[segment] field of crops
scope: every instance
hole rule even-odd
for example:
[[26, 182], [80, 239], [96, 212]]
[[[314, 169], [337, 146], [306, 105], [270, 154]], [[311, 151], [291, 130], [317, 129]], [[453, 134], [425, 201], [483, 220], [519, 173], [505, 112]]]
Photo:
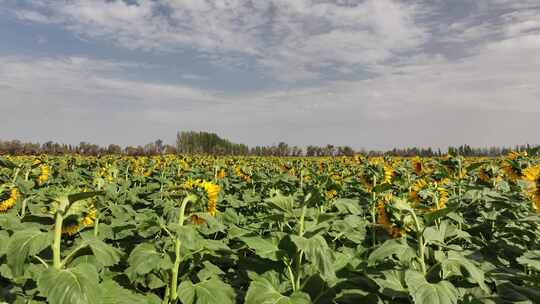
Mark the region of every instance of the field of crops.
[[31, 156], [0, 158], [0, 303], [111, 304], [175, 303], [192, 304], [246, 303], [250, 304], [359, 303], [540, 303], [540, 160], [523, 153], [513, 153], [501, 158], [363, 158], [243, 158], [200, 156], [127, 157]]

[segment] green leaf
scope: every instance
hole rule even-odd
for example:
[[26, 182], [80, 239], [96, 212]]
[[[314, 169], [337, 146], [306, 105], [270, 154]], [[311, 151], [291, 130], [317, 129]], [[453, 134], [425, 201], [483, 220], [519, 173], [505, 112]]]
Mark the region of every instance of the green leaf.
[[24, 274], [25, 262], [29, 256], [37, 255], [43, 250], [50, 245], [51, 234], [42, 232], [42, 231], [35, 229], [27, 229], [15, 233], [10, 237], [6, 252], [7, 258], [7, 263], [11, 269], [14, 276], [20, 276]]
[[516, 259], [520, 264], [525, 265], [532, 268], [539, 272], [540, 272], [540, 250], [533, 250], [525, 253], [520, 257]]
[[7, 231], [0, 231], [0, 258], [4, 255], [7, 249], [7, 246], [9, 242], [9, 235]]
[[199, 233], [199, 232], [194, 229], [192, 225], [181, 226], [176, 224], [171, 226], [176, 232], [177, 237], [181, 240], [181, 246], [185, 249], [194, 251], [202, 249], [204, 239]]
[[197, 275], [200, 281], [203, 281], [208, 279], [212, 277], [217, 277], [217, 276], [225, 274], [219, 267], [215, 265], [208, 261], [203, 261], [204, 268], [199, 271]]
[[375, 282], [382, 288], [381, 293], [392, 298], [399, 298], [408, 297], [407, 290], [404, 286], [404, 272], [397, 270], [387, 270], [382, 272], [385, 278], [374, 278]]
[[321, 235], [317, 235], [308, 239], [300, 236], [292, 235], [291, 238], [298, 248], [298, 249], [303, 250], [305, 255], [306, 259], [314, 265], [318, 270], [323, 278], [330, 279], [335, 277], [335, 272], [333, 266], [333, 253], [328, 246], [327, 242]]
[[436, 221], [438, 219], [444, 218], [448, 214], [453, 212], [457, 208], [448, 207], [446, 208], [440, 209], [432, 212], [428, 212], [423, 214], [422, 216], [425, 222], [425, 225], [430, 225]]
[[121, 251], [107, 244], [99, 239], [93, 235], [83, 235], [84, 243], [88, 244], [96, 258], [104, 266], [112, 266], [116, 264], [120, 261]]
[[98, 195], [102, 195], [105, 193], [102, 191], [97, 191], [93, 192], [82, 192], [68, 195], [68, 199], [70, 203], [71, 204], [73, 204], [75, 202], [86, 199], [91, 198]]
[[146, 304], [151, 302], [150, 298], [147, 296], [135, 293], [129, 290], [122, 287], [117, 283], [110, 279], [109, 279], [102, 282], [99, 286], [100, 293], [101, 295], [99, 303], [102, 304]]
[[382, 245], [377, 248], [369, 255], [368, 260], [368, 265], [374, 265], [376, 262], [381, 261], [394, 255], [399, 256], [408, 250], [408, 245], [404, 243], [400, 240], [386, 240]]
[[245, 304], [310, 304], [311, 300], [308, 294], [301, 292], [293, 292], [290, 296], [286, 296], [279, 292], [278, 290], [271, 281], [264, 277], [260, 275], [256, 280], [252, 281], [248, 289], [245, 299]]
[[275, 210], [277, 210], [286, 214], [292, 217], [295, 204], [295, 202], [294, 197], [290, 196], [285, 196], [278, 192], [275, 196], [266, 199], [265, 202], [269, 207]]
[[98, 276], [96, 269], [92, 266], [88, 264], [81, 264], [73, 268], [59, 270], [51, 267], [43, 272], [38, 281], [38, 288], [41, 294], [46, 297], [49, 304], [99, 304], [99, 299]]
[[379, 185], [373, 188], [373, 192], [377, 193], [381, 193], [386, 191], [392, 189], [392, 185], [387, 183]]
[[444, 244], [444, 236], [443, 232], [442, 232], [435, 227], [428, 227], [424, 230], [423, 235], [427, 243], [436, 244]]
[[223, 282], [218, 277], [213, 277], [209, 279], [195, 284], [190, 281], [185, 281], [180, 284], [178, 288], [178, 296], [182, 303], [183, 304], [213, 304], [217, 303], [230, 304], [235, 304], [235, 293], [231, 286]]
[[280, 253], [281, 252], [278, 246], [278, 241], [272, 238], [268, 239], [264, 239], [255, 235], [254, 237], [240, 237], [239, 239], [245, 243], [250, 249], [254, 250], [257, 255], [263, 258], [269, 259], [275, 261], [279, 261]]
[[530, 303], [526, 300], [530, 300], [532, 304], [533, 303], [540, 303], [540, 292], [537, 288], [533, 288], [526, 286], [519, 286], [510, 282], [504, 282], [501, 284], [497, 285], [497, 290], [499, 295], [503, 298], [510, 301], [512, 303]]
[[17, 167], [17, 165], [13, 162], [4, 158], [0, 158], [0, 167], [4, 167], [10, 169], [18, 168]]
[[154, 270], [158, 269], [162, 261], [162, 255], [156, 251], [155, 247], [151, 244], [143, 243], [134, 248], [129, 257], [128, 260], [129, 267], [126, 269], [126, 273], [130, 279], [130, 280], [134, 280], [137, 276], [147, 274]]
[[472, 280], [478, 284], [483, 290], [489, 293], [490, 289], [485, 283], [485, 279], [484, 272], [477, 267], [470, 261], [466, 258], [458, 253], [457, 252], [449, 251], [448, 254], [448, 258], [440, 262], [445, 277], [447, 277], [450, 273], [455, 272], [461, 274], [460, 268], [463, 267], [468, 273]]
[[458, 299], [457, 291], [451, 283], [447, 281], [441, 281], [434, 284], [427, 281], [422, 273], [410, 270], [405, 273], [405, 281], [415, 304], [456, 304]]
[[334, 206], [338, 209], [340, 213], [349, 213], [355, 215], [362, 214], [362, 210], [360, 206], [359, 201], [356, 199], [350, 199], [340, 198], [333, 202]]

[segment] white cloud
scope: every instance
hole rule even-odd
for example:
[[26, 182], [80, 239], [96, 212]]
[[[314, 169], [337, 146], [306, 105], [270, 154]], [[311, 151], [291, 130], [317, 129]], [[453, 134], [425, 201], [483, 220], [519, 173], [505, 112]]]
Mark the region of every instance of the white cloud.
[[240, 54], [253, 57], [262, 70], [281, 80], [291, 80], [317, 78], [321, 75], [320, 68], [334, 65], [338, 71], [350, 65], [362, 65], [367, 66], [380, 63], [401, 52], [415, 49], [427, 39], [426, 30], [415, 22], [416, 15], [421, 11], [418, 6], [393, 0], [350, 1], [345, 4], [339, 4], [335, 1], [287, 0], [256, 1], [250, 0], [211, 1], [167, 0], [157, 1], [141, 0], [135, 5], [130, 5], [121, 0], [109, 1], [84, 0], [48, 2], [25, 0], [31, 9], [14, 9], [17, 16], [22, 19], [35, 22], [60, 22], [77, 34], [89, 37], [110, 40], [122, 46], [133, 49], [176, 51], [188, 48], [211, 54]]
[[204, 80], [208, 80], [209, 78], [205, 76], [199, 75], [197, 74], [185, 73], [181, 75], [181, 78], [188, 80], [200, 81]]
[[[538, 137], [535, 130], [540, 112], [540, 32], [537, 2], [492, 0], [479, 4], [477, 10], [466, 16], [445, 16], [444, 20], [418, 21], [442, 16], [426, 2], [381, 0], [349, 1], [274, 0], [270, 1], [224, 0], [207, 1], [189, 0], [140, 1], [138, 7], [119, 1], [33, 1], [25, 10], [42, 14], [46, 19], [19, 12], [17, 17], [34, 22], [59, 22], [75, 33], [92, 38], [109, 40], [127, 48], [176, 52], [188, 48], [194, 48], [200, 57], [222, 65], [245, 65], [254, 60], [259, 70], [280, 80], [291, 81], [289, 89], [279, 88], [241, 93], [235, 96], [203, 90], [187, 85], [128, 79], [127, 75], [144, 75], [144, 69], [157, 68], [134, 63], [91, 59], [86, 57], [46, 58], [0, 57], [0, 101], [0, 111], [12, 114], [0, 122], [0, 135], [21, 134], [38, 140], [49, 134], [63, 134], [75, 140], [87, 138], [102, 142], [139, 143], [165, 133], [169, 134], [181, 129], [210, 130], [250, 144], [266, 144], [283, 140], [296, 144], [354, 144], [359, 147], [389, 148], [398, 145], [443, 145], [468, 143], [474, 145], [518, 144]], [[367, 79], [323, 81], [316, 86], [300, 87], [293, 81], [320, 78], [330, 69], [354, 76], [361, 70], [374, 73]], [[186, 80], [204, 80], [205, 75], [187, 73], [179, 76]], [[81, 125], [82, 134], [68, 134], [69, 124]]]
[[[133, 68], [143, 69], [148, 67], [134, 63], [126, 63], [92, 59], [83, 57], [53, 58], [0, 57], [0, 83], [13, 89], [4, 94], [11, 94], [14, 98], [6, 98], [5, 100], [17, 99], [17, 106], [25, 106], [26, 101], [45, 108], [53, 104], [63, 107], [74, 108], [81, 107], [81, 111], [95, 107], [97, 108], [109, 100], [113, 102], [120, 100], [126, 107], [137, 106], [142, 108], [163, 107], [179, 104], [190, 107], [205, 106], [209, 103], [217, 102], [216, 98], [210, 93], [185, 86], [129, 80], [122, 76], [126, 69]], [[6, 102], [0, 106], [12, 108], [13, 104]], [[77, 98], [73, 98], [76, 94]]]

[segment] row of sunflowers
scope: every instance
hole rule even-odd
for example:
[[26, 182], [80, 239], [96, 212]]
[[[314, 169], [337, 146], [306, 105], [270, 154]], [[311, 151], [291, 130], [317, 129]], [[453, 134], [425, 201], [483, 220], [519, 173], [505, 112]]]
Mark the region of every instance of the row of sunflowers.
[[365, 157], [232, 157], [167, 155], [151, 157], [104, 156], [0, 156], [0, 303], [200, 303], [540, 303], [540, 159], [523, 152], [514, 152], [503, 157], [493, 158], [449, 156], [437, 158]]

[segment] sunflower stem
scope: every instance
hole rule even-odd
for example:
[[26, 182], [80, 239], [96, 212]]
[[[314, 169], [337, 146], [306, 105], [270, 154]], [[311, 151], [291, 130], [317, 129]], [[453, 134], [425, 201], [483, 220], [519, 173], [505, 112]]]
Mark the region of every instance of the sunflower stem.
[[[178, 297], [177, 291], [179, 270], [181, 261], [180, 249], [181, 247], [181, 241], [177, 234], [175, 242], [175, 261], [173, 266], [170, 287], [171, 292], [170, 293], [170, 298], [174, 304]], [[179, 226], [183, 226], [185, 219], [185, 210], [189, 202], [195, 202], [198, 198], [192, 194], [185, 197], [181, 204], [179, 218], [178, 222]]]
[[[301, 270], [301, 266], [303, 255], [303, 250], [301, 250], [297, 253], [296, 262], [296, 284], [293, 284], [293, 290], [296, 291], [294, 288], [298, 288], [300, 286]], [[305, 204], [302, 209], [302, 211], [300, 219], [298, 235], [303, 238], [304, 233], [304, 229], [305, 215], [307, 211], [307, 207]]]
[[414, 211], [415, 210], [408, 210], [411, 214], [412, 215], [417, 233], [417, 240], [419, 248], [418, 249], [418, 257], [420, 264], [422, 272], [425, 276], [426, 273], [425, 254], [425, 246], [424, 242], [423, 235], [419, 222], [419, 221]]
[[98, 237], [99, 233], [99, 213], [96, 217], [94, 224], [94, 236], [97, 237]]
[[297, 284], [295, 282], [295, 278], [292, 270], [291, 267], [290, 263], [287, 263], [287, 268], [289, 277], [292, 287], [293, 292], [297, 291]]
[[12, 181], [14, 184], [16, 180], [18, 176], [18, 173], [19, 175], [21, 169], [19, 168], [17, 168], [14, 173], [12, 180]]
[[53, 267], [57, 269], [61, 269], [62, 265], [61, 260], [61, 239], [62, 231], [63, 217], [62, 213], [58, 212], [56, 213], [55, 224], [54, 237], [52, 246], [53, 258]]
[[375, 229], [376, 225], [376, 192], [374, 192], [374, 190], [376, 186], [377, 181], [377, 177], [375, 175], [373, 178], [372, 198], [371, 214], [372, 220], [372, 237], [373, 245], [376, 245], [376, 233]]

